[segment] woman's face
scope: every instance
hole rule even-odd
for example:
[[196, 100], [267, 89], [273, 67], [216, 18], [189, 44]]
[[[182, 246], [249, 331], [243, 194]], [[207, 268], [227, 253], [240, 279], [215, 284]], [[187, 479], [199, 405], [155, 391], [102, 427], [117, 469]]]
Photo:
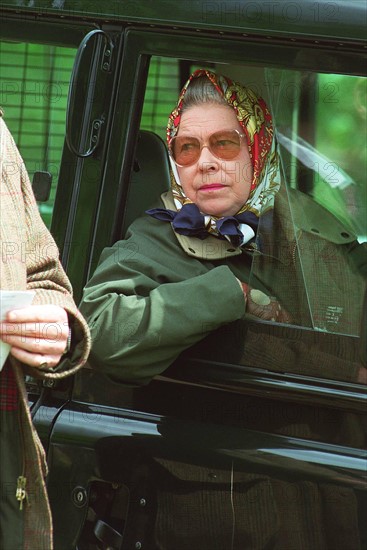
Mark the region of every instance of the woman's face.
[[[239, 155], [234, 159], [229, 161], [216, 158], [207, 147], [203, 147], [198, 161], [194, 165], [181, 167], [177, 166], [181, 184], [185, 194], [190, 200], [196, 204], [202, 213], [220, 217], [236, 214], [248, 199], [253, 175], [253, 171], [245, 136], [241, 143]], [[237, 130], [241, 133], [244, 133], [236, 117], [234, 110], [229, 106], [217, 104], [204, 104], [188, 108], [182, 115], [177, 136], [191, 136], [199, 138], [207, 145], [210, 134], [223, 130]]]

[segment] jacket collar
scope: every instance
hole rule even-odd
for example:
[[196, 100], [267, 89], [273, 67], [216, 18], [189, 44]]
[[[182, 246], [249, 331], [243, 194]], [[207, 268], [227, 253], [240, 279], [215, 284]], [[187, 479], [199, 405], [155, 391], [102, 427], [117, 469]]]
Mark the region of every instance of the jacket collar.
[[[219, 239], [215, 236], [209, 235], [206, 239], [202, 240], [194, 237], [185, 236], [174, 232], [175, 235], [185, 253], [192, 257], [208, 260], [221, 260], [233, 256], [239, 255], [243, 252], [240, 247], [236, 247], [226, 240]], [[166, 208], [175, 210], [176, 209], [171, 191], [168, 191], [160, 196]]]

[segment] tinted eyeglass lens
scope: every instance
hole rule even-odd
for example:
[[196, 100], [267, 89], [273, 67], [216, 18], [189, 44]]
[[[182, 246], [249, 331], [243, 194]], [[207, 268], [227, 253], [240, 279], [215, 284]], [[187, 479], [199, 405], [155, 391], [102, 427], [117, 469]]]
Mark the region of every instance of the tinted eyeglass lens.
[[224, 132], [218, 132], [211, 135], [209, 139], [209, 147], [213, 154], [217, 157], [224, 160], [230, 160], [234, 159], [238, 155], [240, 151], [241, 143], [240, 135], [235, 131], [226, 131]]
[[198, 159], [200, 155], [201, 147], [200, 141], [194, 137], [182, 136], [184, 137], [176, 137], [172, 139], [171, 146], [171, 150], [173, 158], [178, 164], [182, 166], [186, 166], [195, 163]]
[[[239, 154], [241, 145], [241, 136], [235, 129], [228, 131], [222, 131], [212, 134], [209, 138], [208, 146], [213, 155], [222, 160], [232, 160]], [[198, 138], [189, 136], [177, 136], [171, 140], [170, 150], [174, 160], [179, 166], [188, 166], [197, 162], [200, 156], [201, 150], [204, 145]]]

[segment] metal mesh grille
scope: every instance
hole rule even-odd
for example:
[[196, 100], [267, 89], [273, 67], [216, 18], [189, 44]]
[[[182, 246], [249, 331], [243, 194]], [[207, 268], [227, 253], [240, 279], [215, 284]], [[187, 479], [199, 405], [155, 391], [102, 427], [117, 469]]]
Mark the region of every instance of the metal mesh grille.
[[27, 43], [20, 43], [0, 42], [1, 80], [0, 88], [1, 92], [0, 103], [5, 115], [5, 120], [13, 135], [27, 167], [31, 180], [35, 171], [40, 170], [49, 171], [53, 177], [53, 183], [50, 199], [47, 203], [41, 205], [40, 209], [47, 224], [50, 223], [65, 133], [65, 116], [70, 74], [72, 69], [75, 53], [74, 49]]
[[160, 57], [151, 59], [148, 79], [141, 124], [141, 128], [145, 130], [149, 130], [154, 132], [164, 139], [169, 113], [176, 103], [178, 94], [180, 88], [179, 77], [179, 63], [177, 59]]
[[[40, 211], [47, 225], [50, 225], [62, 152], [65, 136], [65, 120], [70, 76], [74, 61], [76, 49], [29, 43], [14, 43], [5, 41], [0, 43], [1, 80], [0, 85], [0, 105], [4, 111], [6, 122], [21, 152], [31, 179], [35, 171], [42, 170], [49, 171], [54, 179], [49, 201], [40, 205]], [[170, 110], [175, 104], [180, 87], [179, 64], [177, 59], [156, 57], [151, 60], [141, 124], [142, 129], [154, 131], [164, 139], [167, 121]]]

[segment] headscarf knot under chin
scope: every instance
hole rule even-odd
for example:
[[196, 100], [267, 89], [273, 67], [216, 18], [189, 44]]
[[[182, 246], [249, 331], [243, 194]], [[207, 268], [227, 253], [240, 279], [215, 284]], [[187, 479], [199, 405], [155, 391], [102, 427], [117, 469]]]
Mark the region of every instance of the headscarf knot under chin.
[[225, 216], [216, 220], [216, 232], [210, 231], [204, 215], [200, 211], [194, 203], [190, 204], [186, 204], [178, 211], [168, 209], [158, 208], [148, 210], [147, 213], [153, 217], [161, 221], [171, 222], [174, 231], [182, 235], [194, 237], [204, 240], [212, 233], [220, 238], [227, 239], [235, 246], [242, 246], [244, 239], [243, 233], [240, 228], [241, 224], [248, 225], [253, 231], [255, 236], [259, 220], [257, 216], [250, 212], [245, 212], [235, 216]]

